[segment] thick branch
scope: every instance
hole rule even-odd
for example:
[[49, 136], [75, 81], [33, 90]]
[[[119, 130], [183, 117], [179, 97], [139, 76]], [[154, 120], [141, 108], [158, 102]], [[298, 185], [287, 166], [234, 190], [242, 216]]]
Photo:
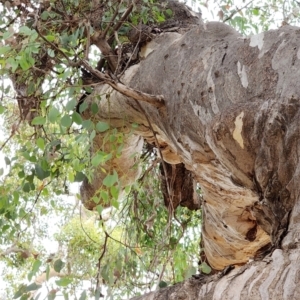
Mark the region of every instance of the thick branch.
[[118, 64], [118, 57], [113, 50], [106, 40], [107, 39], [103, 38], [100, 32], [96, 32], [91, 38], [92, 43], [96, 45], [98, 47], [102, 54], [106, 59], [108, 63], [109, 67], [112, 72], [114, 72]]
[[116, 90], [122, 94], [135, 100], [140, 101], [146, 102], [152, 105], [157, 108], [160, 108], [164, 106], [164, 99], [163, 95], [153, 95], [149, 94], [139, 91], [136, 90], [126, 86], [123, 84], [114, 80], [109, 76], [106, 74], [104, 74], [97, 70], [91, 67], [88, 62], [84, 60], [82, 63], [85, 68], [94, 75], [108, 84]]

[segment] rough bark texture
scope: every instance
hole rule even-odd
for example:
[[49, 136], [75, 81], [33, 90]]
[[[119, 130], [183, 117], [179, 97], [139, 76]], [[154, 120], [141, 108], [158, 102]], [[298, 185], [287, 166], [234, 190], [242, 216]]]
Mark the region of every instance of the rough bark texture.
[[224, 277], [218, 275], [203, 277], [196, 279], [192, 278], [186, 281], [167, 288], [138, 297], [131, 298], [134, 300], [197, 300], [201, 299], [210, 300], [237, 300], [241, 299], [246, 300], [270, 299], [283, 300], [300, 299], [300, 287], [298, 283], [300, 274], [298, 263], [300, 256], [298, 249], [290, 251], [289, 254], [284, 254], [282, 250], [278, 249], [273, 252], [272, 256], [264, 259], [264, 261], [250, 263], [243, 267], [237, 268]]
[[[143, 50], [144, 60], [127, 70], [122, 81], [132, 88], [153, 95], [163, 95], [166, 106], [158, 109], [145, 102], [140, 105], [106, 86], [99, 86], [97, 94], [109, 93], [110, 97], [100, 101], [95, 98], [89, 101], [99, 101], [99, 120], [109, 120], [116, 127], [126, 130], [133, 123], [140, 124], [133, 134], [152, 143], [158, 141], [164, 160], [170, 164], [183, 163], [200, 185], [203, 192], [204, 227], [203, 234], [206, 255], [213, 268], [220, 270], [229, 264], [240, 265], [247, 263], [249, 259], [263, 256], [266, 250], [281, 248], [274, 251], [269, 263], [263, 261], [247, 264], [240, 275], [238, 268], [222, 278], [212, 277], [197, 281], [193, 279], [169, 288], [135, 299], [299, 299], [297, 260], [300, 254], [298, 248], [300, 220], [299, 176], [300, 94], [300, 28], [286, 26], [245, 39], [231, 28], [221, 23], [214, 22], [195, 27], [183, 34], [164, 32], [146, 45]], [[127, 151], [135, 151], [135, 145], [128, 146]], [[133, 176], [127, 183], [137, 177]]]

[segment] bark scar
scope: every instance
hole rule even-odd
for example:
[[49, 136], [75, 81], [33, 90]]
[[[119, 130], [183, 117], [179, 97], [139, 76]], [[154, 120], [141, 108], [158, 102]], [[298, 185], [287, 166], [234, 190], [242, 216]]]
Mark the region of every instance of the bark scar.
[[235, 122], [235, 128], [233, 132], [233, 138], [235, 139], [242, 149], [244, 149], [243, 137], [242, 136], [243, 120], [244, 112], [241, 112], [236, 118], [234, 124]]

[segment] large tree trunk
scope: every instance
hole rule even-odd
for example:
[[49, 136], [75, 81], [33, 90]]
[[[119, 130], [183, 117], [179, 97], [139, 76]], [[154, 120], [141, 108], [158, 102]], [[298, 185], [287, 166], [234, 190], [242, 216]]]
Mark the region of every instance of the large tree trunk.
[[[203, 206], [204, 214], [203, 237], [207, 259], [213, 268], [220, 270], [229, 265], [245, 265], [242, 270], [237, 268], [223, 277], [215, 275], [207, 278], [194, 279], [137, 299], [300, 299], [298, 280], [297, 261], [300, 254], [298, 247], [300, 221], [299, 217], [300, 165], [299, 161], [300, 107], [300, 39], [299, 28], [288, 26], [248, 38], [243, 37], [230, 27], [221, 23], [214, 22], [195, 27], [183, 34], [175, 33], [163, 33], [146, 45], [143, 51], [146, 57], [138, 64], [127, 70], [122, 80], [124, 84], [148, 94], [163, 95], [166, 105], [160, 109], [147, 103], [139, 103], [122, 95], [105, 84], [97, 88], [98, 96], [108, 92], [111, 97], [102, 97], [101, 101], [91, 97], [89, 101], [99, 101], [99, 119], [110, 121], [113, 126], [121, 128], [127, 133], [133, 123], [140, 124], [133, 134], [152, 143], [158, 141], [164, 160], [170, 164], [184, 163], [186, 169], [190, 170], [203, 191]], [[257, 261], [246, 264], [249, 260], [260, 258], [276, 248], [268, 261]], [[99, 179], [90, 185], [96, 190], [99, 185]], [[132, 146], [134, 152], [138, 138]], [[122, 170], [122, 160], [118, 166]], [[131, 180], [137, 177], [134, 173]]]

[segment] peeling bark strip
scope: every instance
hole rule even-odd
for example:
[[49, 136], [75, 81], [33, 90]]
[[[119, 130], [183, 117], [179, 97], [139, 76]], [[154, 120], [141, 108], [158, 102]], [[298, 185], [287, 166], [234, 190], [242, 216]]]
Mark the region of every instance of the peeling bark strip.
[[[163, 157], [169, 164], [183, 163], [186, 169], [191, 172], [203, 191], [203, 205], [204, 217], [203, 236], [206, 255], [213, 268], [220, 270], [230, 264], [243, 265], [253, 258], [258, 259], [271, 249], [282, 247], [283, 251], [275, 250], [272, 263], [258, 262], [248, 265], [241, 273], [236, 269], [215, 283], [216, 278], [198, 285], [191, 280], [139, 299], [300, 299], [298, 280], [299, 235], [300, 225], [300, 165], [299, 161], [300, 137], [300, 58], [300, 28], [286, 26], [247, 39], [225, 24], [213, 22], [190, 30], [184, 34], [172, 33], [161, 34], [151, 42], [151, 54], [139, 63], [126, 71], [122, 81], [133, 89], [161, 96], [165, 99], [164, 119], [155, 107], [147, 105], [144, 109], [156, 133], [156, 137], [162, 149]], [[98, 116], [99, 120], [110, 120], [111, 125], [128, 130], [133, 122], [140, 124], [135, 133], [150, 142], [154, 139], [146, 118], [134, 101], [114, 91], [105, 84], [96, 88], [95, 94], [110, 93], [110, 99], [97, 100], [97, 96], [91, 101], [98, 101], [100, 108]], [[108, 85], [112, 86], [111, 81], [107, 80]]]

